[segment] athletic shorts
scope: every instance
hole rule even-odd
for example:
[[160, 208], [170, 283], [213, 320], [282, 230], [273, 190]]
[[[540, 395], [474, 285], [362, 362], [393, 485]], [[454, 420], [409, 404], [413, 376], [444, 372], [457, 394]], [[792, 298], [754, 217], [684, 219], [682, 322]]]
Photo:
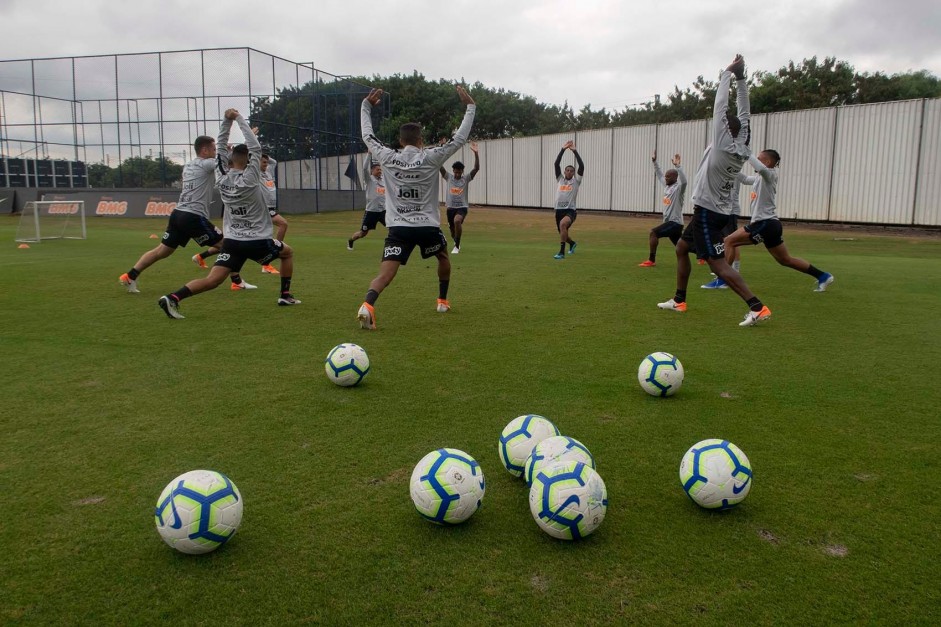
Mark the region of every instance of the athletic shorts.
[[454, 220], [456, 215], [461, 215], [465, 220], [468, 213], [468, 208], [465, 207], [461, 208], [447, 208], [446, 212], [448, 225], [452, 230], [454, 227]]
[[279, 257], [284, 245], [281, 241], [273, 239], [255, 240], [240, 240], [224, 239], [219, 253], [213, 266], [222, 266], [234, 272], [239, 272], [246, 261], [250, 259], [262, 265], [266, 265], [275, 259]]
[[405, 266], [413, 250], [418, 245], [422, 259], [426, 259], [437, 255], [442, 252], [447, 252], [447, 242], [441, 229], [437, 227], [391, 227], [385, 240], [382, 261], [390, 260], [399, 262]]
[[738, 216], [735, 214], [731, 214], [729, 217], [729, 221], [725, 228], [722, 229], [723, 238], [728, 236], [735, 232], [738, 228]]
[[653, 229], [652, 230], [658, 239], [666, 237], [675, 245], [678, 243], [683, 231], [683, 225], [672, 221], [664, 222]]
[[783, 227], [780, 221], [776, 219], [768, 219], [749, 224], [744, 227], [749, 234], [751, 241], [756, 245], [763, 242], [768, 249], [776, 247], [783, 243]]
[[571, 218], [571, 223], [574, 223], [577, 217], [577, 212], [573, 209], [559, 209], [555, 211], [555, 221], [557, 226], [557, 230], [560, 231], [560, 226], [561, 220], [567, 216]]
[[385, 211], [365, 211], [360, 231], [367, 232], [375, 229], [377, 224], [380, 223], [384, 226], [386, 226], [385, 215]]
[[222, 232], [205, 217], [190, 212], [173, 210], [171, 214], [161, 243], [170, 248], [185, 247], [191, 239], [198, 245], [209, 247], [218, 243], [223, 237]]
[[269, 215], [272, 217], [279, 215], [279, 210], [275, 207], [268, 207]]
[[716, 259], [723, 258], [725, 249], [722, 232], [730, 220], [730, 216], [711, 211], [699, 206], [694, 206], [694, 212], [693, 217], [683, 232], [682, 239], [687, 242], [696, 253], [698, 258], [711, 258]]

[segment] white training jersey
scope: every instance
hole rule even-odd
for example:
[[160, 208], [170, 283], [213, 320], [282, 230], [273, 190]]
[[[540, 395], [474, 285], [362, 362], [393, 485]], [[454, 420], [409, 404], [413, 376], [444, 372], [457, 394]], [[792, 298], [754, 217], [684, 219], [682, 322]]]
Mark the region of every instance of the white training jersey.
[[214, 174], [216, 163], [215, 158], [196, 158], [185, 165], [182, 174], [182, 189], [179, 200], [176, 206], [176, 210], [195, 214], [210, 219], [210, 206], [215, 185]]
[[248, 164], [244, 170], [229, 169], [227, 164], [230, 157], [227, 144], [232, 121], [227, 119], [223, 120], [217, 142], [217, 160], [216, 183], [220, 190], [224, 206], [223, 233], [226, 239], [246, 241], [272, 239], [273, 229], [260, 169], [261, 146], [248, 124], [240, 115], [236, 120], [245, 137], [245, 143], [249, 150]]
[[751, 223], [772, 219], [778, 219], [776, 212], [776, 191], [778, 176], [777, 168], [768, 168], [753, 156], [749, 158], [749, 163], [755, 169], [756, 175], [751, 176], [739, 175], [739, 181], [744, 184], [753, 186], [751, 197]]
[[437, 179], [441, 165], [463, 145], [467, 142], [476, 112], [476, 105], [468, 105], [462, 122], [454, 137], [444, 145], [431, 148], [420, 148], [409, 145], [398, 151], [387, 147], [374, 136], [371, 118], [372, 105], [364, 98], [361, 110], [362, 137], [370, 152], [382, 167], [383, 186], [386, 191], [385, 198], [386, 220], [388, 227], [440, 227]]
[[713, 142], [705, 150], [695, 178], [692, 196], [693, 204], [721, 214], [729, 215], [731, 211], [731, 194], [734, 180], [751, 153], [748, 145], [750, 112], [747, 82], [742, 80], [736, 82], [738, 117], [741, 122], [741, 127], [737, 137], [732, 136], [726, 117], [732, 73], [727, 70], [722, 72], [716, 94], [713, 118]]
[[742, 182], [739, 176], [741, 173], [738, 174], [733, 182], [733, 186], [730, 195], [730, 215], [737, 216], [741, 216], [741, 206], [740, 199]]
[[469, 177], [465, 175], [458, 179], [452, 173], [448, 173], [446, 182], [447, 186], [446, 205], [447, 208], [469, 208], [468, 197], [468, 183], [473, 180], [473, 176]]
[[660, 182], [665, 187], [662, 201], [663, 207], [663, 222], [673, 222], [682, 225], [683, 223], [682, 210], [685, 199], [685, 193], [688, 182], [681, 165], [674, 168], [677, 172], [677, 181], [671, 185], [667, 185], [662, 171], [656, 161], [653, 161], [655, 175]]
[[582, 177], [576, 173], [571, 179], [566, 179], [563, 174], [556, 179], [558, 184], [555, 205], [555, 210], [570, 210], [577, 211], [576, 201], [578, 192], [582, 181]]
[[266, 200], [266, 204], [268, 208], [277, 208], [277, 177], [276, 173], [277, 163], [274, 159], [269, 157], [268, 160], [268, 165], [265, 171], [261, 172], [262, 182]]
[[376, 177], [371, 174], [372, 164], [372, 159], [368, 152], [364, 160], [363, 171], [364, 186], [367, 200], [366, 211], [371, 212], [380, 213], [385, 212], [385, 189], [383, 185], [381, 177]]

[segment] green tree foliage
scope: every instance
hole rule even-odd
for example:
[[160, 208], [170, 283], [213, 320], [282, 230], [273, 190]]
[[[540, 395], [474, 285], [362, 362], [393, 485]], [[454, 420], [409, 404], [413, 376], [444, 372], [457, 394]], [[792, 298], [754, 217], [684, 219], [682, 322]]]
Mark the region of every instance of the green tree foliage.
[[[251, 120], [260, 127], [259, 139], [280, 159], [304, 159], [364, 151], [360, 138], [360, 104], [368, 89], [364, 85], [381, 88], [389, 95], [378, 112], [374, 111], [373, 125], [378, 138], [390, 145], [397, 145], [397, 130], [403, 123], [417, 121], [424, 125], [426, 144], [452, 135], [463, 115], [451, 80], [430, 81], [418, 72], [381, 77], [377, 76], [311, 82], [299, 88], [284, 88], [273, 99], [257, 99], [252, 103]], [[694, 120], [711, 117], [717, 83], [699, 76], [693, 85], [681, 90], [678, 86], [667, 97], [618, 111], [596, 110], [587, 104], [576, 112], [566, 102], [561, 106], [538, 102], [534, 97], [501, 88], [495, 89], [476, 81], [467, 88], [479, 106], [473, 132], [478, 140], [539, 135], [620, 126]], [[760, 113], [941, 96], [941, 80], [925, 70], [892, 75], [856, 73], [852, 65], [832, 57], [812, 57], [799, 63], [791, 62], [775, 72], [756, 72], [749, 78], [752, 113]]]
[[181, 179], [183, 166], [163, 157], [155, 158], [148, 156], [127, 158], [118, 166], [111, 168], [103, 164], [91, 164], [88, 168], [89, 185], [94, 188], [153, 188], [168, 187]]

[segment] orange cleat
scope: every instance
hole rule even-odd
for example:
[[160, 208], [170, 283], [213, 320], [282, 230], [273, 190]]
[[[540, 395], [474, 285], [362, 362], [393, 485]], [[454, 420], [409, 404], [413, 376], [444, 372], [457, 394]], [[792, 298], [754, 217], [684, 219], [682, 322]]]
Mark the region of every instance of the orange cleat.
[[203, 258], [199, 255], [201, 254], [197, 254], [192, 257], [192, 261], [201, 268], [205, 269], [209, 267], [208, 266]]
[[374, 307], [365, 302], [364, 302], [358, 310], [357, 318], [360, 324], [361, 328], [366, 329], [374, 330], [377, 328]]
[[640, 267], [655, 267], [656, 263], [652, 261], [648, 260], [645, 260], [645, 261], [637, 265]]
[[279, 270], [275, 268], [269, 264], [270, 265], [263, 265], [262, 268], [262, 273], [266, 273], [278, 275], [280, 274]]
[[451, 306], [448, 300], [437, 298], [437, 304], [436, 311], [439, 313], [444, 313], [450, 310]]

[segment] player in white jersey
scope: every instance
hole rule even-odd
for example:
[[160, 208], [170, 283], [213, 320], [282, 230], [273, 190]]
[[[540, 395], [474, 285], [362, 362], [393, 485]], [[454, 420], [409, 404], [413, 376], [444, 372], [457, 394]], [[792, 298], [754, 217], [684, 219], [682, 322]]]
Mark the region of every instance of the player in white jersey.
[[[729, 221], [720, 233], [723, 240], [738, 229], [738, 219], [741, 214], [741, 207], [740, 198], [742, 181], [748, 178], [743, 173], [739, 172], [734, 182], [730, 195], [730, 210]], [[726, 259], [735, 271], [740, 272], [740, 248], [735, 248], [732, 252], [732, 256], [726, 255]], [[708, 283], [700, 286], [704, 289], [727, 289], [728, 285], [721, 279], [714, 275], [714, 279]], [[700, 264], [704, 264], [706, 259], [700, 258], [699, 260]]]
[[[569, 254], [574, 254], [577, 243], [569, 237], [570, 229], [577, 217], [577, 196], [584, 173], [585, 167], [583, 162], [575, 147], [574, 141], [568, 141], [563, 146], [554, 163], [554, 172], [558, 185], [555, 206], [555, 219], [560, 238], [560, 250], [553, 258], [560, 260], [565, 258], [565, 245], [569, 244]], [[560, 166], [565, 150], [572, 150], [579, 168], [577, 172], [574, 166], [569, 165], [565, 167], [564, 174]]]
[[[246, 260], [251, 259], [263, 265], [279, 257], [282, 263], [281, 290], [277, 304], [283, 306], [299, 304], [290, 291], [293, 268], [293, 252], [290, 247], [273, 238], [273, 224], [267, 207], [260, 169], [261, 147], [244, 118], [234, 109], [227, 109], [216, 145], [217, 165], [215, 176], [224, 204], [224, 218], [223, 227], [225, 235], [220, 252], [208, 276], [191, 281], [180, 289], [159, 299], [158, 304], [169, 318], [184, 319], [179, 310], [179, 302], [185, 298], [219, 287], [231, 273], [238, 273]], [[247, 142], [234, 147], [230, 156], [226, 145], [233, 120], [237, 123]], [[227, 169], [224, 165], [230, 162], [232, 166]]]
[[386, 219], [389, 230], [385, 243], [379, 274], [371, 283], [357, 315], [361, 328], [376, 329], [375, 303], [381, 293], [394, 278], [400, 266], [405, 264], [414, 248], [418, 245], [422, 259], [436, 257], [438, 262], [439, 293], [436, 309], [441, 314], [451, 309], [447, 298], [451, 269], [446, 240], [440, 228], [437, 179], [440, 166], [467, 141], [474, 119], [476, 107], [473, 100], [462, 87], [458, 86], [457, 93], [466, 110], [462, 123], [452, 139], [440, 147], [424, 148], [421, 125], [414, 123], [403, 124], [398, 132], [402, 150], [389, 149], [373, 135], [371, 116], [372, 107], [380, 102], [382, 89], [373, 89], [362, 103], [361, 120], [363, 139], [372, 155], [381, 165], [385, 196]]
[[476, 142], [471, 142], [470, 148], [474, 155], [474, 166], [468, 176], [464, 176], [464, 164], [459, 161], [452, 163], [453, 174], [449, 174], [442, 166], [439, 171], [447, 186], [446, 203], [446, 213], [450, 231], [454, 244], [451, 254], [459, 254], [460, 250], [462, 234], [462, 226], [467, 216], [469, 207], [468, 196], [468, 184], [474, 180], [480, 168], [479, 152]]
[[664, 187], [663, 206], [663, 222], [649, 232], [649, 258], [638, 265], [642, 267], [654, 267], [656, 263], [656, 253], [660, 238], [668, 237], [675, 247], [682, 234], [683, 226], [682, 207], [684, 202], [687, 179], [681, 167], [681, 154], [675, 154], [671, 162], [675, 168], [662, 172], [657, 162], [657, 154], [655, 150], [652, 159], [656, 177]]
[[356, 240], [367, 236], [369, 231], [375, 229], [377, 224], [381, 223], [386, 227], [385, 212], [385, 190], [382, 180], [382, 169], [379, 163], [373, 161], [371, 156], [368, 152], [363, 162], [363, 184], [366, 194], [367, 202], [360, 229], [348, 239], [347, 250], [353, 250], [353, 245]]
[[776, 150], [766, 149], [756, 157], [750, 157], [749, 162], [756, 171], [754, 176], [743, 176], [742, 184], [753, 185], [751, 209], [752, 214], [750, 223], [731, 234], [724, 239], [727, 259], [731, 258], [732, 252], [744, 245], [756, 245], [763, 242], [768, 251], [779, 264], [809, 275], [815, 278], [817, 282], [814, 292], [823, 292], [834, 280], [833, 275], [818, 269], [805, 260], [791, 256], [782, 239], [783, 228], [776, 214], [776, 193], [780, 155]]
[[[285, 218], [281, 216], [278, 210], [277, 177], [277, 161], [268, 154], [263, 152], [260, 163], [260, 168], [268, 209], [273, 225], [277, 229], [275, 239], [283, 242], [288, 228], [288, 224]], [[278, 270], [270, 264], [262, 265], [262, 273], [279, 274]], [[258, 127], [252, 129], [257, 136]]]
[[214, 186], [214, 178], [216, 142], [212, 137], [200, 136], [193, 142], [197, 158], [184, 165], [182, 176], [182, 189], [179, 201], [171, 214], [160, 244], [140, 257], [131, 269], [119, 277], [119, 281], [126, 286], [128, 293], [139, 293], [137, 278], [144, 270], [160, 260], [172, 255], [179, 246], [185, 247], [191, 238], [197, 245], [209, 247], [208, 254], [216, 254], [223, 239], [222, 232], [210, 222], [209, 212]]
[[[745, 65], [741, 55], [737, 55], [725, 71], [721, 73], [713, 110], [713, 142], [706, 148], [695, 179], [692, 198], [694, 207], [694, 214], [676, 247], [677, 263], [677, 285], [674, 298], [658, 304], [658, 308], [679, 312], [687, 311], [686, 295], [691, 268], [689, 253], [691, 249], [706, 257], [712, 271], [726, 282], [748, 304], [749, 310], [740, 326], [751, 326], [771, 317], [771, 312], [750, 290], [742, 278], [725, 260], [725, 249], [721, 232], [730, 219], [730, 195], [735, 178], [750, 155], [749, 142], [750, 108], [747, 83], [744, 77]], [[732, 75], [736, 77], [737, 117], [727, 111]]]

